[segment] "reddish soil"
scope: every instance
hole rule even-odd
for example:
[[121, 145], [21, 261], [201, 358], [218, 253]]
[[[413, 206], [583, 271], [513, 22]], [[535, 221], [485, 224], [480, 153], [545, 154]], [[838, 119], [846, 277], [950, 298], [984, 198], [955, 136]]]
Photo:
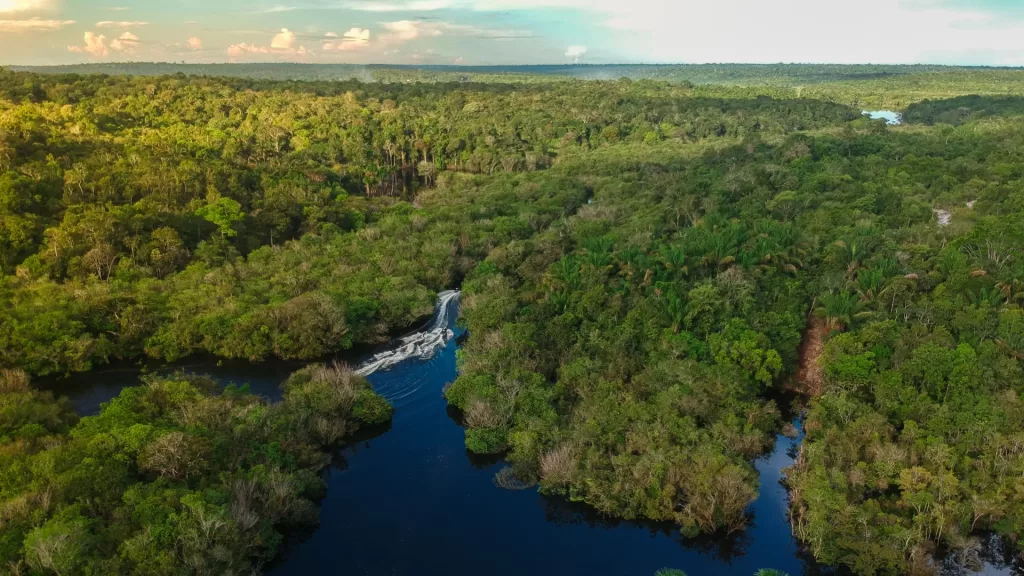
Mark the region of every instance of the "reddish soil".
[[819, 360], [825, 349], [824, 339], [829, 332], [825, 319], [812, 315], [808, 319], [807, 326], [804, 333], [799, 353], [800, 359], [800, 366], [795, 380], [802, 386], [801, 392], [812, 397], [818, 397], [823, 391], [823, 372]]

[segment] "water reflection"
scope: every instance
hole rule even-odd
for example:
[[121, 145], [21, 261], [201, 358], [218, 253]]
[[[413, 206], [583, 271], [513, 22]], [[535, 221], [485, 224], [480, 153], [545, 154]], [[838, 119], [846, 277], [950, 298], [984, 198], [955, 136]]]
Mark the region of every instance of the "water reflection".
[[536, 490], [510, 491], [494, 488], [493, 477], [505, 465], [501, 457], [471, 455], [465, 451], [460, 412], [447, 407], [441, 390], [456, 377], [455, 356], [457, 345], [454, 341], [430, 361], [404, 363], [390, 371], [372, 374], [370, 380], [381, 394], [397, 402], [391, 432], [344, 452], [344, 464], [327, 472], [328, 493], [322, 504], [320, 528], [288, 546], [279, 562], [271, 570], [273, 574], [442, 574], [455, 576], [543, 574], [652, 574], [661, 567], [676, 567], [693, 574], [733, 574], [749, 576], [761, 567], [781, 568], [792, 575], [821, 573], [803, 557], [790, 533], [785, 489], [779, 484], [781, 469], [794, 461], [788, 453], [798, 441], [780, 437], [776, 451], [756, 463], [762, 474], [761, 498], [751, 507], [748, 529], [734, 534], [684, 538], [672, 523], [639, 522], [610, 518], [585, 505], [539, 494]]
[[[289, 534], [279, 561], [267, 571], [280, 575], [326, 574], [492, 576], [575, 574], [652, 576], [659, 567], [679, 568], [692, 575], [712, 574], [751, 576], [759, 568], [780, 568], [792, 576], [835, 573], [809, 559], [792, 536], [788, 515], [788, 496], [782, 483], [784, 469], [792, 464], [802, 438], [778, 437], [774, 451], [754, 463], [760, 475], [760, 498], [750, 507], [748, 528], [735, 534], [684, 538], [671, 523], [635, 522], [606, 517], [585, 505], [539, 494], [536, 490], [507, 491], [494, 488], [492, 477], [505, 465], [501, 457], [471, 455], [465, 451], [460, 412], [447, 407], [441, 390], [456, 377], [456, 341], [450, 342], [434, 359], [409, 362], [369, 377], [377, 391], [397, 405], [392, 423], [364, 431], [335, 455], [334, 464], [324, 473], [328, 488], [321, 506], [320, 527]], [[222, 382], [249, 382], [252, 390], [271, 399], [280, 398], [279, 385], [301, 364], [194, 363], [149, 369], [211, 373]], [[123, 367], [87, 374], [53, 385], [71, 393], [77, 408], [91, 415], [125, 386], [139, 384], [139, 367]], [[978, 552], [988, 574], [1013, 574], [1011, 554], [996, 540]], [[950, 574], [961, 574], [963, 561], [948, 558], [941, 561]]]

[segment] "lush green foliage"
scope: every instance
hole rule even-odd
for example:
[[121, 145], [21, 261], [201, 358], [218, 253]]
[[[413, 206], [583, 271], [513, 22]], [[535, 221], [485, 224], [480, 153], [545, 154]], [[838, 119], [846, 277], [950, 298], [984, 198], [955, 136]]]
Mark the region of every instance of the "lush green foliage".
[[273, 405], [238, 388], [220, 389], [204, 378], [182, 376], [150, 380], [145, 386], [127, 389], [97, 416], [78, 419], [65, 404], [26, 387], [24, 373], [7, 372], [0, 407], [0, 560], [10, 573], [101, 574], [247, 574], [274, 556], [285, 527], [317, 523], [316, 501], [324, 491], [317, 471], [330, 461], [326, 451], [364, 424], [379, 424], [390, 420], [391, 406], [371, 391], [366, 381], [336, 366], [316, 366], [297, 373], [285, 385], [284, 401]]
[[[873, 67], [694, 67], [608, 70], [584, 67], [497, 77], [498, 70], [466, 71], [475, 82], [458, 82], [451, 70], [373, 69], [393, 80], [432, 79], [434, 84], [59, 76], [0, 72], [0, 366], [40, 373], [80, 370], [113, 357], [180, 358], [200, 351], [231, 358], [315, 358], [383, 338], [430, 312], [436, 291], [462, 284], [469, 341], [460, 353], [461, 374], [446, 396], [465, 416], [470, 451], [507, 454], [510, 482], [578, 499], [614, 516], [675, 521], [687, 533], [740, 530], [759, 485], [752, 464], [782, 424], [775, 398], [798, 374], [809, 397], [805, 448], [789, 478], [796, 532], [819, 560], [864, 574], [908, 572], [922, 567], [936, 547], [972, 550], [971, 535], [981, 529], [1024, 540], [1024, 259], [1024, 127], [1020, 71]], [[272, 555], [282, 527], [311, 520], [324, 449], [352, 432], [350, 424], [384, 421], [391, 409], [357, 380], [323, 367], [293, 377], [284, 402], [272, 407], [235, 389], [212, 395], [208, 382], [171, 379], [126, 392], [96, 417], [78, 420], [65, 403], [30, 389], [22, 372], [0, 371], [0, 489], [0, 555], [34, 569], [69, 573], [229, 571], [253, 568]], [[897, 106], [910, 124], [894, 128], [862, 117], [857, 106]], [[551, 77], [604, 72], [672, 79], [598, 82]], [[723, 77], [714, 87], [688, 84], [684, 74]], [[293, 72], [269, 67], [265, 76], [280, 79]]]
[[[819, 276], [821, 312], [835, 330], [821, 356], [821, 396], [812, 402], [803, 454], [791, 480], [799, 535], [824, 562], [850, 565], [858, 574], [901, 573], [924, 566], [936, 545], [971, 550], [970, 534], [978, 530], [993, 530], [1019, 541], [1024, 532], [1024, 503], [1018, 495], [1024, 459], [1017, 448], [1024, 433], [1021, 398], [1024, 389], [1024, 284], [1024, 170], [1024, 141], [1018, 122], [1002, 126], [974, 122], [960, 128], [856, 142], [845, 155], [840, 174], [849, 189], [872, 186], [875, 202], [894, 192], [898, 203], [875, 215], [861, 210], [835, 223], [836, 242], [827, 248]], [[949, 226], [936, 225], [929, 213], [932, 206], [952, 212]]]
[[[779, 422], [775, 406], [763, 396], [787, 364], [793, 366], [803, 324], [805, 292], [794, 276], [806, 249], [792, 225], [776, 222], [762, 216], [764, 199], [722, 189], [720, 196], [705, 197], [716, 173], [749, 153], [743, 147], [720, 152], [673, 149], [671, 154], [641, 159], [617, 151], [554, 169], [587, 176], [594, 192], [593, 203], [544, 235], [497, 250], [466, 280], [464, 312], [472, 337], [466, 346], [459, 380], [448, 390], [448, 399], [467, 413], [467, 447], [480, 453], [511, 449], [508, 457], [521, 477], [538, 478], [545, 490], [563, 492], [615, 515], [675, 520], [692, 532], [742, 528], [745, 508], [757, 493], [757, 479], [749, 461], [764, 450]], [[758, 217], [738, 221], [745, 211]]]
[[[583, 202], [582, 185], [550, 178], [469, 180], [452, 174], [534, 172], [575, 151], [618, 145], [784, 133], [844, 123], [859, 116], [850, 108], [822, 102], [711, 98], [692, 88], [623, 82], [581, 91], [583, 83], [511, 88], [492, 85], [433, 86], [260, 83], [244, 80], [54, 77], [0, 72], [0, 234], [0, 270], [15, 274], [0, 281], [0, 365], [17, 365], [36, 373], [87, 369], [96, 361], [141, 354], [172, 360], [199, 350], [234, 358], [315, 358], [363, 342], [377, 342], [430, 310], [432, 292], [452, 285], [496, 244], [530, 235]], [[416, 190], [436, 183], [440, 193], [416, 196]]]
[[909, 122], [931, 125], [942, 124], [958, 126], [973, 120], [996, 117], [1017, 117], [1024, 116], [1024, 98], [1017, 96], [986, 96], [973, 95], [945, 100], [926, 100], [909, 106], [904, 118]]
[[[1020, 124], [1005, 121], [923, 131], [878, 129], [798, 136], [692, 154], [677, 146], [670, 157], [647, 151], [640, 159], [624, 148], [599, 152], [554, 169], [586, 175], [594, 190], [594, 203], [535, 240], [495, 251], [466, 281], [466, 318], [473, 337], [465, 348], [461, 376], [447, 396], [467, 413], [467, 446], [474, 451], [507, 450], [519, 474], [615, 515], [674, 520], [693, 530], [741, 527], [746, 500], [757, 492], [747, 461], [761, 450], [778, 417], [762, 391], [795, 370], [805, 315], [811, 309], [832, 334], [819, 362], [823, 374], [808, 418], [806, 451], [792, 479], [799, 533], [823, 562], [849, 565], [860, 573], [903, 572], [938, 545], [963, 548], [975, 529], [992, 529], [1016, 539], [1024, 535], [1023, 506], [1013, 495], [1024, 461], [1015, 449], [1021, 427], [1024, 273], [1024, 179]], [[948, 210], [952, 223], [945, 227], [932, 210]]]

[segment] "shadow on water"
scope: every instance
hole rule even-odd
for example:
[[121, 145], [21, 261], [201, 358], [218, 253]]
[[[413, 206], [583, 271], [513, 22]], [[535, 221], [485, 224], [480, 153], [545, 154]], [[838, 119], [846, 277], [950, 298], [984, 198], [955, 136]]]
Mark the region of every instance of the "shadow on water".
[[307, 363], [280, 361], [257, 364], [244, 361], [191, 358], [177, 363], [143, 362], [118, 362], [86, 373], [74, 373], [66, 377], [41, 379], [33, 382], [35, 386], [69, 398], [75, 410], [83, 417], [98, 414], [103, 404], [116, 397], [126, 388], [140, 385], [148, 374], [165, 375], [180, 371], [191, 374], [209, 375], [223, 385], [231, 384], [246, 385], [251, 392], [265, 397], [272, 401], [280, 400], [282, 392], [280, 386], [291, 374]]

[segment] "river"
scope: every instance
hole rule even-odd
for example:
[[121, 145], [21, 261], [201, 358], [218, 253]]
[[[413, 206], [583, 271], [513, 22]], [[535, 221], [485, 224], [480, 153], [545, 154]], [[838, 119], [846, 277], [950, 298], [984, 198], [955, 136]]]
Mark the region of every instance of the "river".
[[[344, 448], [324, 475], [329, 488], [321, 506], [321, 526], [306, 533], [291, 535], [279, 559], [267, 571], [276, 576], [311, 574], [491, 576], [575, 574], [652, 576], [661, 567], [682, 569], [692, 576], [711, 574], [751, 576], [759, 568], [776, 568], [795, 576], [833, 573], [802, 553], [791, 533], [787, 512], [788, 496], [780, 482], [784, 469], [792, 464], [801, 439], [778, 436], [773, 452], [755, 462], [761, 481], [760, 496], [751, 507], [748, 529], [728, 538], [683, 539], [673, 525], [622, 521], [600, 516], [586, 506], [540, 495], [536, 490], [510, 491], [494, 487], [493, 477], [503, 466], [501, 459], [473, 457], [466, 452], [458, 416], [449, 410], [441, 391], [456, 377], [457, 339], [452, 339], [430, 360], [412, 359], [368, 377], [377, 391], [396, 406], [390, 427]], [[116, 395], [125, 386], [138, 384], [138, 370], [128, 368], [81, 375], [51, 386], [68, 395], [82, 414], [96, 414], [100, 403]], [[212, 362], [187, 364], [178, 368], [210, 374], [224, 382], [249, 383], [252, 391], [274, 399], [280, 396], [278, 386], [300, 364], [276, 363], [257, 365]], [[989, 564], [986, 574], [1014, 574], [1009, 568]]]

